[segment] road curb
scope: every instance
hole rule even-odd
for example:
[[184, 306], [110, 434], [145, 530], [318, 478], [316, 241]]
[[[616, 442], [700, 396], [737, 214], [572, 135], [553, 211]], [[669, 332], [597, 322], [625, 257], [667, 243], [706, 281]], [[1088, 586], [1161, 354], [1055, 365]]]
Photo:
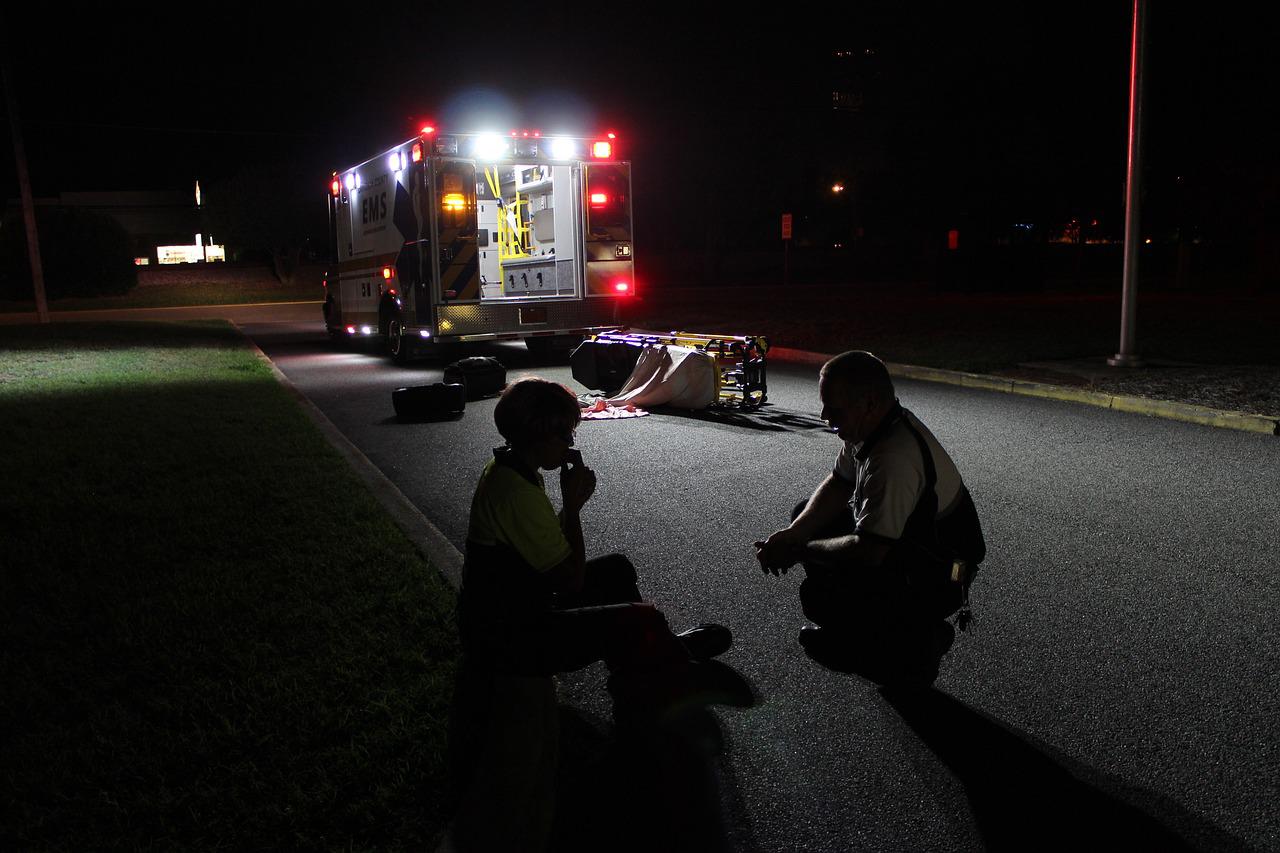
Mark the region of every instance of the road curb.
[[[1280, 434], [1280, 418], [1217, 409], [1192, 404], [1101, 392], [983, 374], [893, 363], [886, 363], [891, 376], [1079, 403], [1125, 412], [1169, 419], [1209, 426], [1276, 436]], [[786, 362], [821, 365], [833, 356], [825, 354], [773, 346], [768, 352], [768, 358]]]
[[463, 555], [379, 469], [310, 401], [244, 331], [232, 323], [255, 353], [269, 368], [279, 384], [296, 400], [332, 447], [339, 453], [423, 556], [457, 589], [461, 587]]

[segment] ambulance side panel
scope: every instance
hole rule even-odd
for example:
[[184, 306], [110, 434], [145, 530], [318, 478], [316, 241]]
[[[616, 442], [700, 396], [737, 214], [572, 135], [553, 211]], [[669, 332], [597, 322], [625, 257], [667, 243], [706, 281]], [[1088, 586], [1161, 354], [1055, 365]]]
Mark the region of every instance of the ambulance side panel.
[[358, 186], [343, 190], [341, 199], [335, 202], [337, 246], [337, 281], [330, 284], [330, 290], [339, 310], [333, 325], [366, 326], [384, 332], [388, 317], [384, 295], [396, 287], [396, 281], [403, 272], [399, 260], [402, 246], [418, 238], [419, 225], [409, 187], [422, 170], [418, 163], [412, 168], [392, 169], [388, 155], [368, 162], [353, 171], [360, 177]]

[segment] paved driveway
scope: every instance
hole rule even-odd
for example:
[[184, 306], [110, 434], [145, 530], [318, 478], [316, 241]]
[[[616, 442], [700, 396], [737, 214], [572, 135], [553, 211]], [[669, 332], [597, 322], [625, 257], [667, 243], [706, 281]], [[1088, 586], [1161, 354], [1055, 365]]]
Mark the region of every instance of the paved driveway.
[[[732, 626], [737, 643], [724, 659], [751, 680], [762, 698], [755, 708], [716, 710], [709, 738], [724, 743], [714, 761], [716, 824], [727, 847], [770, 851], [1040, 849], [1084, 845], [1154, 849], [1280, 849], [1280, 769], [1275, 750], [1280, 651], [1275, 615], [1279, 603], [1274, 492], [1280, 449], [1274, 438], [1133, 416], [1077, 405], [924, 383], [900, 382], [899, 395], [950, 447], [983, 512], [991, 553], [975, 586], [976, 630], [958, 640], [932, 693], [914, 697], [889, 695], [856, 676], [826, 670], [806, 658], [793, 639], [802, 618], [795, 597], [798, 577], [763, 578], [747, 543], [781, 524], [788, 510], [830, 467], [837, 446], [816, 419], [814, 368], [773, 364], [770, 371], [770, 407], [755, 416], [671, 415], [582, 425], [578, 444], [602, 482], [583, 519], [595, 553], [622, 550], [642, 569], [643, 587], [678, 627], [711, 618]], [[439, 364], [397, 368], [371, 355], [330, 350], [317, 324], [248, 323], [245, 328], [295, 384], [460, 548], [473, 481], [496, 439], [491, 400], [472, 403], [459, 421], [401, 425], [393, 416], [389, 392], [399, 385], [439, 381]], [[608, 721], [601, 666], [564, 678], [562, 695], [591, 726]], [[520, 347], [494, 347], [514, 378], [529, 372], [571, 382], [564, 366], [532, 364]], [[596, 789], [602, 802], [639, 796], [625, 787]]]

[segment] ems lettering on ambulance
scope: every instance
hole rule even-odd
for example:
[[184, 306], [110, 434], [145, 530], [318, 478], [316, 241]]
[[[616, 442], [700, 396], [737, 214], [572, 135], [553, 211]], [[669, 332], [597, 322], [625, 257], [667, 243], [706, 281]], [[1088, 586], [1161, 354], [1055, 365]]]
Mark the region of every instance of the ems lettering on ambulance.
[[387, 198], [387, 175], [381, 174], [372, 178], [366, 188], [362, 188], [360, 195], [360, 209], [363, 235], [367, 236], [378, 232], [385, 231], [388, 211]]

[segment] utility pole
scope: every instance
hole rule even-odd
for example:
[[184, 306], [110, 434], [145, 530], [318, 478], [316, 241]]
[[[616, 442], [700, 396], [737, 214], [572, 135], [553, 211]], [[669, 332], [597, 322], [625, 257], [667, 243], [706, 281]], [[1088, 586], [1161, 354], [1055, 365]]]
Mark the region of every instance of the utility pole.
[[1115, 367], [1135, 367], [1143, 365], [1136, 351], [1136, 309], [1140, 247], [1142, 243], [1140, 229], [1141, 156], [1143, 50], [1145, 26], [1145, 0], [1134, 0], [1133, 11], [1130, 80], [1130, 102], [1127, 170], [1125, 242], [1122, 293], [1120, 351], [1108, 360], [1109, 365]]
[[[39, 322], [47, 324], [50, 320], [44, 286], [33, 200], [17, 110], [17, 103], [13, 85], [13, 77], [9, 65], [9, 51], [4, 39], [0, 36], [0, 60], [2, 64], [8, 116], [10, 124], [22, 203], [31, 273]], [[0, 34], [8, 28], [0, 19]]]

